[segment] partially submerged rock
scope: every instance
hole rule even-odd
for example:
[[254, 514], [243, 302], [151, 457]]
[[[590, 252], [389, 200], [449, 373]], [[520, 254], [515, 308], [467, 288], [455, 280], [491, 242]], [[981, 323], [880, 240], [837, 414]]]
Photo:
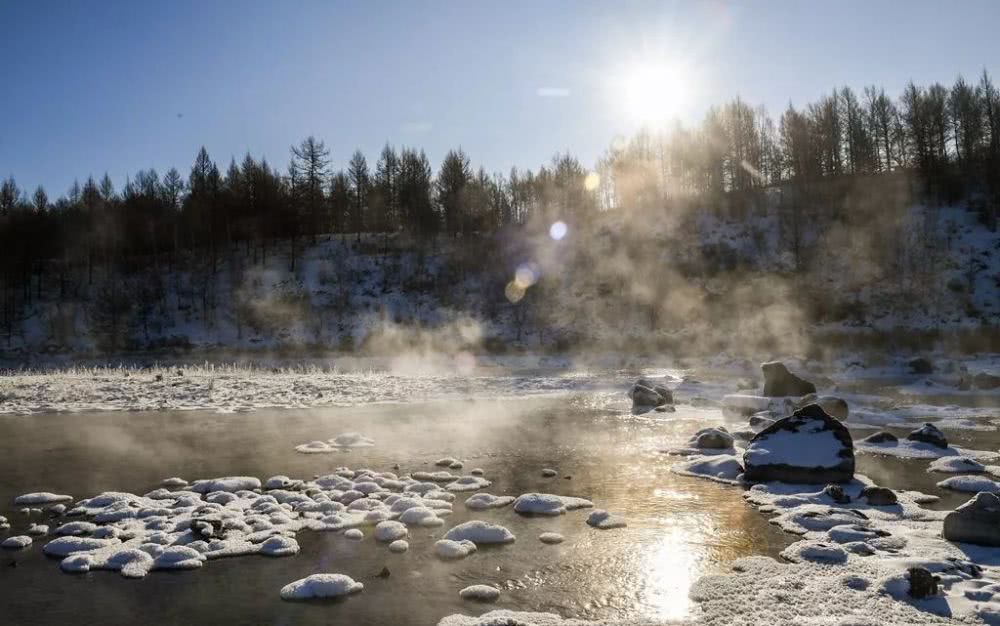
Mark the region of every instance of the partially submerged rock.
[[667, 406], [673, 403], [672, 392], [664, 386], [655, 384], [647, 379], [641, 378], [633, 384], [629, 392], [629, 396], [632, 400], [633, 404], [633, 409], [642, 409], [649, 410], [654, 408]]
[[338, 597], [360, 592], [364, 589], [364, 585], [343, 574], [314, 574], [307, 577], [293, 582], [283, 587], [280, 592], [280, 597], [285, 600], [297, 600]]
[[907, 437], [908, 440], [926, 443], [943, 449], [948, 447], [948, 442], [944, 434], [935, 426], [929, 423], [925, 423], [924, 425], [910, 433]]
[[848, 430], [842, 423], [825, 413], [822, 408], [814, 404], [802, 408], [758, 433], [749, 443], [743, 458], [744, 480], [755, 482], [779, 481], [791, 483], [832, 483], [847, 482], [853, 478], [855, 464], [852, 438]]
[[489, 585], [480, 584], [468, 586], [462, 589], [459, 593], [461, 598], [469, 600], [473, 600], [483, 602], [494, 602], [500, 597], [500, 591], [496, 588]]
[[588, 517], [586, 521], [588, 525], [600, 529], [607, 529], [622, 528], [627, 526], [625, 520], [604, 510], [596, 509]]
[[733, 447], [734, 439], [732, 435], [721, 426], [716, 428], [706, 428], [698, 431], [690, 440], [689, 445], [694, 448], [707, 449], [727, 449]]
[[763, 396], [769, 397], [794, 396], [798, 397], [817, 392], [815, 385], [791, 373], [783, 363], [776, 361], [763, 363], [761, 367], [764, 378]]
[[921, 567], [913, 567], [908, 570], [909, 589], [908, 594], [915, 599], [921, 599], [937, 595], [940, 578], [933, 575], [928, 569]]

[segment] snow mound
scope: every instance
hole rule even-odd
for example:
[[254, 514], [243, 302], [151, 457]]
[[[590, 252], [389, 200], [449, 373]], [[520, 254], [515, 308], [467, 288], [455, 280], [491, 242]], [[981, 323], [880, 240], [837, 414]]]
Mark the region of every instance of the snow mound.
[[352, 432], [347, 432], [327, 440], [316, 440], [295, 446], [295, 450], [301, 453], [327, 453], [343, 451], [353, 448], [371, 447], [375, 445], [375, 441], [358, 433]]
[[527, 493], [517, 497], [514, 503], [514, 510], [519, 513], [537, 515], [561, 515], [570, 510], [593, 507], [593, 503], [586, 499], [574, 497], [540, 493]]
[[375, 540], [382, 542], [391, 542], [408, 537], [408, 529], [403, 523], [396, 521], [382, 521], [377, 524], [374, 531]]
[[473, 491], [488, 487], [492, 484], [490, 480], [477, 476], [470, 475], [461, 477], [446, 485], [445, 488], [449, 491], [456, 492]]
[[477, 584], [466, 587], [460, 590], [459, 594], [462, 599], [484, 602], [494, 602], [500, 597], [500, 591], [493, 586], [481, 584]]
[[683, 462], [673, 465], [670, 469], [675, 473], [682, 475], [709, 479], [726, 484], [738, 484], [740, 475], [744, 472], [739, 458], [733, 455], [715, 455], [713, 456], [698, 456]]
[[981, 492], [996, 493], [1000, 493], [1000, 482], [995, 481], [985, 477], [968, 475], [960, 475], [951, 477], [937, 483], [938, 487], [944, 488], [956, 491], [975, 493]]
[[260, 553], [269, 556], [290, 556], [298, 553], [300, 549], [299, 545], [295, 539], [281, 535], [274, 535], [263, 542], [260, 546]]
[[469, 497], [465, 502], [465, 506], [472, 510], [481, 510], [493, 508], [501, 508], [509, 505], [515, 501], [515, 498], [511, 496], [498, 496], [486, 493], [480, 493]]
[[22, 535], [20, 536], [12, 536], [5, 539], [0, 543], [0, 548], [11, 549], [22, 549], [32, 545], [32, 538], [29, 536]]
[[564, 536], [558, 533], [552, 532], [546, 532], [540, 534], [538, 538], [542, 543], [551, 544], [558, 544], [564, 542]]
[[360, 592], [364, 589], [364, 585], [343, 574], [314, 574], [305, 578], [297, 580], [283, 587], [280, 592], [280, 597], [285, 600], [301, 600], [317, 598], [328, 598], [339, 597]]
[[473, 520], [461, 524], [452, 528], [445, 534], [444, 539], [459, 542], [470, 541], [478, 545], [483, 544], [501, 544], [514, 542], [516, 538], [514, 534], [505, 527], [480, 520]]
[[598, 529], [610, 529], [627, 527], [627, 523], [622, 519], [604, 510], [596, 509], [591, 512], [586, 521], [587, 524]]
[[72, 501], [72, 496], [66, 495], [55, 494], [48, 492], [36, 492], [21, 495], [16, 497], [14, 501], [15, 505], [24, 506], [34, 506], [52, 504], [62, 502]]
[[409, 545], [407, 541], [400, 539], [393, 542], [389, 544], [388, 548], [390, 552], [397, 553], [402, 553], [408, 551]]
[[954, 473], [981, 473], [986, 471], [986, 466], [971, 458], [963, 456], [946, 456], [937, 459], [931, 462], [927, 470], [929, 472]]
[[810, 561], [819, 563], [838, 564], [846, 562], [848, 557], [847, 553], [840, 545], [811, 540], [804, 540], [793, 544], [781, 552], [781, 557], [792, 562]]
[[435, 541], [435, 552], [440, 558], [447, 559], [456, 559], [463, 558], [473, 553], [477, 550], [476, 544], [467, 540], [457, 541], [446, 539]]

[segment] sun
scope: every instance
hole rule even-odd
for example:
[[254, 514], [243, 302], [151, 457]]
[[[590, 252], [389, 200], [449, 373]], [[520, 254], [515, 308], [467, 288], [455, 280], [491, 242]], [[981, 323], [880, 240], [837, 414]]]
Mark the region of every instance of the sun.
[[641, 63], [632, 67], [625, 73], [620, 92], [625, 113], [633, 123], [654, 127], [661, 126], [681, 113], [686, 103], [686, 98], [690, 88], [688, 78], [680, 65], [667, 62], [658, 63]]

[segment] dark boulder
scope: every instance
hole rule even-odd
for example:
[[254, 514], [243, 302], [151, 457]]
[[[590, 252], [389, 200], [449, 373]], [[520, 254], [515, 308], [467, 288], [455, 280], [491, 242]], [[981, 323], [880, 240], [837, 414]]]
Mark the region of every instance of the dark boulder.
[[830, 416], [818, 405], [812, 404], [797, 410], [790, 416], [779, 420], [758, 433], [749, 443], [744, 454], [744, 479], [751, 482], [780, 481], [790, 483], [824, 484], [846, 482], [853, 479], [855, 464], [852, 439], [848, 430], [841, 422]]
[[949, 514], [944, 518], [943, 533], [944, 538], [950, 541], [969, 543], [987, 546], [1000, 547], [1000, 497], [991, 493], [981, 492]]
[[862, 441], [866, 443], [876, 444], [885, 443], [894, 443], [898, 442], [898, 438], [893, 434], [887, 431], [881, 431], [864, 438]]
[[815, 385], [791, 373], [783, 363], [775, 361], [761, 364], [764, 380], [763, 396], [771, 397], [793, 396], [798, 397], [807, 395], [811, 393], [816, 393]]
[[921, 427], [911, 432], [907, 437], [908, 440], [926, 443], [943, 449], [948, 447], [948, 441], [942, 432], [932, 424], [926, 423]]
[[832, 499], [835, 503], [842, 504], [846, 504], [851, 502], [851, 498], [843, 490], [842, 486], [835, 484], [829, 484], [824, 488], [823, 493]]
[[933, 596], [938, 595], [938, 585], [940, 578], [933, 575], [930, 571], [925, 568], [919, 567], [913, 567], [908, 570], [909, 587], [908, 594], [915, 599], [922, 599]]
[[925, 357], [917, 357], [908, 361], [908, 366], [912, 374], [923, 375], [932, 374], [935, 369], [933, 363]]
[[860, 497], [865, 500], [868, 504], [875, 506], [888, 506], [897, 504], [898, 500], [896, 494], [890, 489], [882, 487], [873, 486], [865, 487], [860, 493]]
[[629, 395], [633, 402], [633, 407], [651, 408], [662, 407], [673, 403], [672, 393], [669, 389], [661, 385], [657, 385], [646, 379], [640, 378], [631, 388]]

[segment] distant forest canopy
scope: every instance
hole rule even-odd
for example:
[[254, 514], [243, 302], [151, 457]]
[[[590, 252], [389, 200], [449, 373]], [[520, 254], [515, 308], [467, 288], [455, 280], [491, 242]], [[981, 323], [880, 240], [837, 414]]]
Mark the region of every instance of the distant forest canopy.
[[[321, 235], [374, 233], [407, 237], [417, 246], [433, 247], [436, 237], [476, 238], [499, 231], [544, 233], [555, 220], [581, 230], [606, 216], [623, 215], [627, 231], [640, 239], [645, 217], [706, 213], [738, 220], [752, 214], [775, 211], [796, 272], [808, 269], [803, 232], [810, 221], [831, 220], [858, 227], [888, 203], [967, 203], [993, 231], [1000, 213], [1000, 93], [986, 71], [974, 83], [959, 77], [951, 87], [909, 85], [894, 99], [877, 87], [835, 89], [802, 109], [790, 105], [775, 121], [763, 107], [754, 108], [739, 98], [709, 110], [700, 126], [643, 132], [614, 142], [591, 170], [567, 152], [536, 171], [515, 168], [506, 174], [476, 170], [462, 149], [450, 150], [435, 171], [422, 149], [386, 145], [371, 166], [362, 151], [355, 151], [346, 170], [331, 171], [329, 150], [323, 141], [310, 136], [291, 148], [290, 165], [283, 171], [249, 154], [221, 168], [202, 147], [186, 176], [174, 167], [162, 175], [152, 169], [138, 171], [117, 191], [108, 176], [75, 184], [54, 202], [44, 188], [22, 191], [12, 175], [0, 184], [0, 229], [3, 324], [9, 336], [24, 307], [57, 288], [59, 300], [88, 300], [97, 281], [142, 270], [171, 271], [179, 264], [196, 265], [213, 275], [233, 254], [264, 263], [280, 250], [294, 272], [303, 245], [314, 244]], [[780, 191], [780, 203], [767, 200], [768, 191]], [[857, 203], [868, 213], [850, 213]], [[871, 198], [857, 202], [861, 190]]]

